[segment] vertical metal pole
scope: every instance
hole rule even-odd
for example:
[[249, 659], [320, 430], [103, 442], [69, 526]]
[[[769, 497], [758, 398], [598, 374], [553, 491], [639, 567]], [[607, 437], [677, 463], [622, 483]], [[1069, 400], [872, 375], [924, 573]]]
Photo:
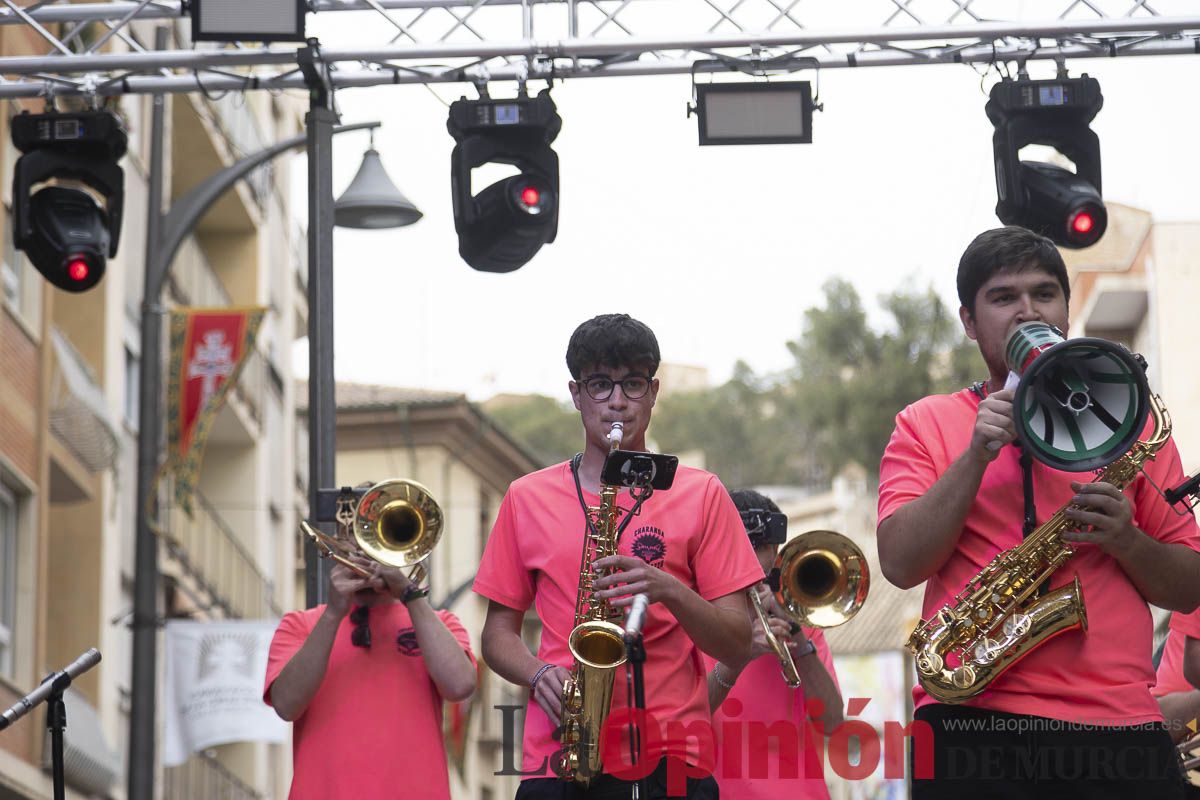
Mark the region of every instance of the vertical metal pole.
[[[335, 487], [336, 418], [333, 337], [333, 253], [334, 203], [332, 187], [332, 135], [336, 117], [330, 106], [330, 95], [314, 89], [309, 112], [306, 116], [308, 171], [308, 247], [309, 269], [308, 283], [309, 393], [309, 515], [316, 525], [318, 489]], [[306, 605], [310, 608], [326, 601], [328, 560], [318, 558], [314, 545], [305, 537]]]
[[[162, 426], [161, 389], [163, 384], [161, 343], [163, 311], [161, 297], [164, 270], [158, 245], [161, 236], [164, 157], [165, 96], [156, 93], [152, 98], [151, 142], [143, 299], [141, 311], [137, 490], [135, 510], [135, 560], [130, 724], [128, 758], [128, 800], [152, 800], [154, 794], [158, 600], [158, 540], [150, 526], [151, 516], [158, 514], [155, 481], [159, 460], [159, 437]], [[156, 30], [156, 49], [166, 49], [167, 28], [161, 27]]]

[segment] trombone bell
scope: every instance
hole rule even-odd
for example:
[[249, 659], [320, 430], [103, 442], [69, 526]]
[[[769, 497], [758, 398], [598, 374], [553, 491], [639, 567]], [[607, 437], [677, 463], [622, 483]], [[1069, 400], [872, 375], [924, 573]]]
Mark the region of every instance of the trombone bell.
[[360, 549], [369, 557], [388, 566], [407, 567], [417, 564], [431, 553], [442, 532], [443, 522], [441, 509], [427, 489], [417, 482], [397, 479], [375, 484], [364, 493], [357, 506], [353, 526], [354, 538]]
[[775, 565], [779, 578], [774, 597], [782, 609], [797, 623], [814, 628], [835, 627], [849, 621], [861, 608], [869, 592], [869, 569], [863, 553], [848, 537], [832, 531], [816, 530], [799, 535], [784, 545], [776, 557]]

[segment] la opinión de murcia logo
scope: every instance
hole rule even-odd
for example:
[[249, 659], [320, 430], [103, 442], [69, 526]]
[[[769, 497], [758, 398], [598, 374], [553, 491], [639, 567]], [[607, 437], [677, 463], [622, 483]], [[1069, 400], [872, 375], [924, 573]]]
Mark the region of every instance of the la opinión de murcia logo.
[[[905, 739], [912, 739], [913, 779], [933, 778], [933, 730], [927, 722], [916, 720], [909, 722], [885, 721], [882, 738], [874, 725], [862, 719], [851, 719], [863, 713], [871, 699], [850, 697], [844, 721], [827, 734], [818, 722], [740, 720], [743, 704], [732, 698], [721, 706], [726, 718], [719, 723], [722, 746], [721, 757], [726, 774], [753, 779], [793, 779], [825, 777], [827, 768], [844, 780], [862, 780], [874, 774], [882, 763], [885, 779], [904, 779], [906, 772]], [[655, 767], [664, 741], [691, 741], [697, 745], [701, 767], [670, 758], [667, 769], [668, 790], [671, 794], [684, 793], [687, 779], [707, 777], [716, 761], [714, 722], [704, 720], [685, 723], [675, 720], [660, 721], [651, 712], [623, 707], [612, 712], [606, 720], [601, 735], [601, 750], [606, 772], [626, 781], [646, 777]], [[543, 776], [554, 775], [560, 761], [558, 752], [532, 770], [518, 770], [515, 761], [519, 731], [515, 718], [524, 705], [497, 705], [503, 717], [503, 767], [495, 775]], [[639, 757], [633, 762], [624, 742], [631, 725], [638, 731]], [[811, 699], [806, 703], [809, 717], [819, 717], [825, 708], [819, 700]], [[746, 755], [750, 756], [744, 776], [740, 768]], [[770, 757], [772, 741], [776, 744], [774, 764]], [[555, 730], [556, 741], [562, 731]]]

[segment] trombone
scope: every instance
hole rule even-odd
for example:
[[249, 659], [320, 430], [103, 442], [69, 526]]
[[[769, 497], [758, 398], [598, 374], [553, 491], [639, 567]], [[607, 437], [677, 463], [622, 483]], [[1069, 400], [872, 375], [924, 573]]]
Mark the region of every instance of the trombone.
[[407, 577], [416, 586], [424, 580], [425, 570], [422, 562], [430, 555], [442, 532], [443, 519], [440, 507], [426, 488], [415, 481], [392, 479], [373, 484], [356, 500], [357, 492], [339, 495], [336, 515], [339, 531], [339, 536], [328, 536], [303, 520], [299, 523], [303, 531], [313, 542], [322, 557], [331, 558], [363, 577], [370, 577], [372, 572], [355, 561], [351, 557], [364, 557], [391, 567], [412, 568]]
[[[785, 618], [795, 624], [815, 628], [836, 627], [852, 619], [862, 607], [868, 595], [870, 578], [867, 562], [860, 548], [844, 535], [833, 531], [815, 530], [801, 534], [785, 544], [777, 555], [768, 580], [777, 603]], [[797, 688], [800, 683], [799, 673], [788, 649], [769, 629], [768, 616], [753, 586], [749, 594], [768, 642], [780, 662], [784, 678], [790, 688]]]

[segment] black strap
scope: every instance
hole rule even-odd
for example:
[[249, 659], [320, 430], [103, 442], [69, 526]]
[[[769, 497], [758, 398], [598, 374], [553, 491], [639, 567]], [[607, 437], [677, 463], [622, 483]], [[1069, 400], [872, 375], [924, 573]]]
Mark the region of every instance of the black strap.
[[588, 510], [588, 507], [582, 492], [581, 482], [579, 476], [579, 467], [583, 453], [579, 452], [573, 457], [570, 463], [575, 485], [577, 492], [578, 501], [584, 516], [586, 528], [593, 536], [597, 534]]
[[1030, 453], [1020, 446], [1019, 442], [1015, 443], [1021, 451], [1020, 460], [1023, 476], [1024, 515], [1023, 538], [1027, 537], [1037, 528], [1036, 509], [1034, 497], [1032, 466], [1032, 457]]

